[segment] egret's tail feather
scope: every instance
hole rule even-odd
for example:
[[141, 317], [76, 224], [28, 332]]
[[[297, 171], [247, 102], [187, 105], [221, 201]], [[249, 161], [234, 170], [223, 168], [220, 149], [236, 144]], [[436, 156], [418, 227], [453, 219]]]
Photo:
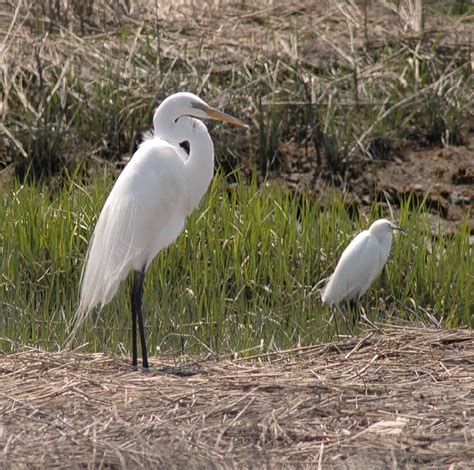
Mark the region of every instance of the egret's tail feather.
[[136, 200], [132, 197], [121, 197], [112, 190], [99, 218], [90, 243], [81, 277], [79, 305], [73, 320], [70, 333], [64, 346], [70, 347], [79, 329], [95, 306], [101, 307], [109, 303], [117, 291], [121, 282], [133, 267], [134, 263], [140, 256], [140, 250], [136, 242], [133, 228], [135, 223], [136, 215]]
[[69, 334], [66, 340], [64, 345], [64, 349], [70, 349], [79, 329], [84, 322], [87, 317], [89, 312], [85, 311], [86, 310], [77, 309], [75, 314]]

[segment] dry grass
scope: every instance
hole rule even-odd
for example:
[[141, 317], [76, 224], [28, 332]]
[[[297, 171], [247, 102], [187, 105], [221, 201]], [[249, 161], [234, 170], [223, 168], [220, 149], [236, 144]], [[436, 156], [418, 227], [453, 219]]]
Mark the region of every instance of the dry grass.
[[373, 2], [364, 10], [364, 2], [306, 0], [245, 2], [226, 0], [207, 2], [188, 1], [174, 2], [93, 0], [42, 2], [9, 0], [0, 16], [0, 44], [3, 56], [0, 65], [0, 130], [7, 138], [0, 146], [0, 166], [15, 164], [26, 168], [31, 162], [37, 174], [53, 174], [84, 159], [117, 159], [129, 156], [140, 139], [141, 133], [150, 126], [152, 109], [167, 95], [178, 90], [191, 90], [250, 123], [254, 131], [245, 138], [234, 134], [230, 150], [226, 134], [233, 131], [225, 128], [214, 131], [219, 159], [229, 167], [259, 164], [261, 171], [277, 168], [286, 153], [303, 152], [311, 156], [312, 169], [344, 172], [350, 159], [376, 158], [390, 149], [394, 139], [425, 136], [437, 145], [462, 142], [473, 94], [467, 91], [473, 26], [472, 16], [445, 15], [433, 6], [437, 2], [427, 2], [422, 26], [412, 1], [404, 0], [398, 9], [389, 1]]
[[206, 467], [243, 468], [247, 467], [350, 468], [414, 467], [437, 468], [467, 468], [474, 460], [474, 449], [472, 445], [474, 397], [474, 335], [472, 330], [446, 330], [391, 327], [384, 333], [374, 331], [336, 344], [321, 344], [275, 355], [255, 357], [251, 360], [196, 361], [186, 358], [173, 359], [154, 358], [150, 373], [132, 371], [126, 359], [79, 353], [50, 353], [28, 350], [1, 356], [0, 425], [0, 463], [4, 468], [101, 467]]

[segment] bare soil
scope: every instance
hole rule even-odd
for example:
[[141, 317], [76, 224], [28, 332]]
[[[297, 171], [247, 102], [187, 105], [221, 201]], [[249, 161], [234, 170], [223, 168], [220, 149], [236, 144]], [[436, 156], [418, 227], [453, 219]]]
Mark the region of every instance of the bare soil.
[[474, 460], [474, 334], [472, 330], [444, 330], [407, 327], [389, 327], [383, 332], [379, 330], [367, 331], [359, 338], [244, 359], [212, 361], [187, 358], [152, 358], [150, 372], [133, 371], [127, 358], [108, 357], [102, 354], [56, 353], [28, 350], [0, 356], [0, 467], [5, 468], [157, 468], [255, 468], [471, 468]]
[[437, 146], [417, 147], [412, 143], [400, 142], [387, 159], [349, 161], [342, 177], [318, 167], [314, 160], [314, 155], [300, 152], [296, 148], [286, 145], [282, 150], [285, 159], [282, 172], [284, 180], [295, 188], [305, 187], [314, 190], [318, 196], [324, 196], [329, 184], [336, 183], [343, 193], [347, 204], [358, 207], [369, 206], [374, 199], [398, 207], [401, 201], [411, 198], [414, 206], [423, 202], [430, 208], [433, 232], [452, 233], [456, 231], [458, 224], [468, 218], [471, 234], [474, 234], [474, 213], [472, 209], [474, 202], [474, 133], [470, 133], [464, 145], [443, 147]]
[[472, 206], [474, 202], [474, 134], [467, 146], [415, 150], [405, 149], [403, 157], [392, 162], [381, 168], [376, 170], [377, 183], [379, 191], [389, 195], [393, 202], [407, 197], [411, 193], [416, 196], [418, 200], [425, 200], [432, 212], [449, 233], [453, 231], [458, 223], [463, 221], [466, 215], [470, 213], [470, 231], [474, 234], [474, 214], [472, 214]]

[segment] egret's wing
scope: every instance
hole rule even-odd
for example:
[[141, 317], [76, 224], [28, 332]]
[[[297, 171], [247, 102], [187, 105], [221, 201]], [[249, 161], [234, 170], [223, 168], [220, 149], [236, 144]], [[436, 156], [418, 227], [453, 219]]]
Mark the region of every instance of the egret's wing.
[[147, 267], [158, 251], [166, 246], [178, 236], [184, 225], [184, 212], [185, 196], [178, 189], [184, 187], [182, 166], [182, 160], [177, 158], [173, 147], [159, 139], [151, 139], [142, 144], [117, 180], [107, 199], [97, 222], [88, 250], [81, 279], [79, 306], [75, 316], [74, 326], [68, 340], [70, 342], [90, 311], [96, 306], [102, 307], [113, 298], [121, 282], [132, 269], [138, 270]]
[[323, 292], [322, 297], [323, 302], [330, 304], [339, 302], [346, 297], [353, 298], [362, 295], [369, 286], [375, 276], [375, 272], [378, 265], [379, 250], [380, 248], [376, 239], [367, 230], [357, 235], [343, 252], [335, 270], [331, 276]]

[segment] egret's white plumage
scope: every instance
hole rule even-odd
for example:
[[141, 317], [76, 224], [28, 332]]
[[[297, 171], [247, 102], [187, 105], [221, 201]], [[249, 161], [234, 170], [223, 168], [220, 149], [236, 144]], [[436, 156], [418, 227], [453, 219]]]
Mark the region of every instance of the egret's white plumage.
[[[205, 126], [199, 121], [184, 116], [180, 121], [189, 128], [191, 134], [187, 140], [193, 140], [189, 156], [179, 146], [174, 146], [157, 135], [142, 143], [115, 183], [98, 219], [88, 254], [82, 281], [79, 310], [88, 311], [98, 305], [102, 306], [108, 303], [116, 293], [119, 284], [131, 270], [138, 270], [149, 265], [158, 252], [174, 241], [183, 229], [186, 218], [198, 204], [213, 177], [213, 145]], [[195, 152], [203, 156], [198, 163]]]
[[157, 109], [153, 119], [154, 131], [146, 137], [120, 175], [112, 189], [99, 216], [88, 251], [81, 281], [80, 300], [70, 340], [94, 306], [102, 307], [113, 298], [122, 280], [126, 278], [130, 271], [145, 271], [157, 253], [175, 240], [183, 229], [186, 218], [197, 206], [212, 180], [214, 167], [214, 154], [213, 143], [205, 125], [196, 118], [217, 119], [245, 127], [240, 121], [216, 110], [191, 93], [178, 93], [165, 99]]
[[330, 305], [338, 303], [344, 299], [357, 301], [368, 289], [374, 280], [380, 275], [389, 256], [392, 243], [392, 231], [401, 229], [385, 219], [379, 219], [372, 224], [369, 229], [358, 234], [343, 252], [334, 272], [331, 276], [322, 293], [322, 301]]

